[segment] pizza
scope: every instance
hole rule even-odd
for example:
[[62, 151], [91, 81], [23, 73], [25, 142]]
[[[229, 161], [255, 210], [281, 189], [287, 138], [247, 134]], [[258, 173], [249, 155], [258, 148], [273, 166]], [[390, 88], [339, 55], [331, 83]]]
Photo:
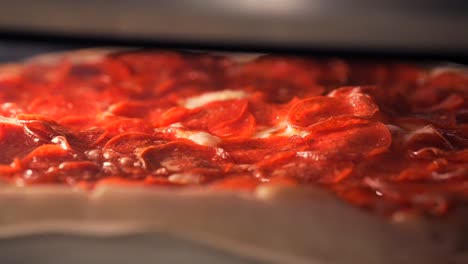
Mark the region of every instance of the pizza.
[[129, 231], [164, 232], [191, 239], [210, 246], [277, 263], [466, 263], [468, 248], [466, 237], [466, 207], [468, 200], [468, 71], [460, 65], [445, 66], [397, 62], [360, 61], [268, 55], [232, 55], [174, 51], [122, 50], [86, 50], [62, 54], [41, 56], [21, 63], [3, 65], [0, 69], [0, 234], [4, 238], [28, 233], [45, 232], [64, 232], [96, 234], [116, 234]]

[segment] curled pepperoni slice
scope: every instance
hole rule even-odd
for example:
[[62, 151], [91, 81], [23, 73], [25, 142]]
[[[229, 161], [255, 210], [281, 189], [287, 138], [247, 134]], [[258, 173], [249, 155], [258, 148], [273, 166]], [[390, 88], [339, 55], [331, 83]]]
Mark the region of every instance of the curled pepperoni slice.
[[39, 144], [25, 134], [23, 128], [21, 125], [8, 122], [0, 122], [0, 164], [8, 164], [12, 162], [15, 157], [19, 157], [24, 155], [36, 147]]
[[319, 82], [332, 86], [344, 84], [349, 78], [350, 67], [345, 61], [337, 59], [333, 59], [329, 60], [321, 61], [322, 71], [319, 77]]
[[179, 54], [175, 52], [120, 52], [122, 53], [113, 54], [110, 58], [116, 61], [124, 63], [129, 69], [131, 73], [141, 75], [149, 74], [158, 75], [171, 70], [175, 70], [183, 67], [185, 64], [183, 57]]
[[369, 123], [357, 125], [345, 129], [324, 134], [311, 134], [306, 137], [312, 150], [318, 150], [325, 153], [344, 153], [357, 154], [364, 157], [371, 156], [381, 153], [387, 150], [391, 143], [391, 135], [389, 129], [383, 124], [379, 122], [371, 121]]
[[317, 80], [321, 70], [320, 65], [310, 60], [306, 60], [297, 58], [290, 58], [280, 57], [264, 56], [244, 65], [237, 71], [232, 74], [231, 79], [228, 85], [233, 88], [241, 88], [252, 91], [261, 91], [265, 94], [268, 101], [273, 102], [286, 102], [295, 96], [309, 96], [320, 95], [324, 91], [323, 87], [317, 84]]
[[165, 141], [159, 138], [149, 134], [134, 132], [129, 132], [131, 133], [126, 133], [115, 136], [106, 143], [103, 148], [104, 150], [109, 149], [123, 154], [134, 153], [140, 148], [149, 147], [147, 146], [157, 145], [165, 143]]
[[215, 135], [222, 137], [247, 137], [253, 134], [255, 130], [255, 123], [256, 125], [255, 119], [252, 114], [247, 112], [237, 120], [232, 120], [219, 123], [209, 128], [209, 132]]
[[97, 126], [97, 122], [96, 121], [93, 117], [80, 115], [70, 115], [59, 119], [58, 122], [60, 125], [72, 131], [81, 131], [92, 128]]
[[298, 127], [307, 127], [331, 117], [346, 114], [352, 114], [352, 109], [349, 109], [349, 107], [341, 105], [340, 101], [333, 98], [319, 96], [302, 100], [293, 105], [290, 110], [287, 117], [288, 123], [293, 126]]
[[438, 103], [429, 107], [422, 109], [419, 110], [423, 112], [446, 111], [452, 111], [456, 110], [461, 107], [462, 107], [465, 102], [465, 100], [462, 95], [455, 94], [451, 94]]
[[412, 119], [416, 124], [421, 121], [415, 121], [414, 119], [421, 119], [422, 122], [426, 122], [428, 125], [431, 124], [435, 125], [435, 126], [447, 128], [451, 128], [455, 127], [457, 122], [455, 113], [451, 112], [441, 111], [442, 112], [421, 113], [417, 113], [412, 117], [408, 117], [408, 119]]
[[342, 130], [358, 125], [364, 125], [370, 122], [368, 119], [359, 118], [350, 116], [340, 116], [336, 117], [332, 117], [326, 120], [307, 127], [307, 132], [311, 135], [316, 135], [334, 131], [338, 131]]
[[70, 184], [74, 184], [81, 180], [89, 180], [87, 181], [95, 180], [98, 178], [101, 167], [97, 164], [93, 162], [89, 161], [66, 161], [61, 163], [50, 172], [49, 173], [54, 175], [58, 181], [63, 182]]
[[115, 104], [111, 105], [108, 109], [109, 112], [115, 115], [132, 118], [144, 117], [151, 109], [151, 105], [147, 102], [131, 101], [122, 101]]
[[327, 95], [334, 98], [343, 99], [353, 110], [354, 116], [363, 117], [370, 117], [378, 111], [378, 107], [375, 103], [372, 97], [368, 94], [363, 92], [363, 89], [360, 87], [341, 87], [343, 88], [335, 89]]
[[76, 98], [72, 99], [61, 96], [50, 96], [46, 97], [41, 97], [37, 98], [30, 103], [27, 110], [31, 113], [40, 114], [52, 118], [60, 118], [67, 115], [94, 115], [99, 112], [96, 104], [89, 100], [81, 98]]
[[412, 131], [404, 135], [404, 139], [403, 143], [405, 147], [411, 151], [417, 150], [426, 147], [434, 147], [443, 149], [448, 150], [453, 150], [453, 146], [451, 144], [447, 139], [441, 132], [441, 131], [433, 126], [429, 125]]
[[154, 171], [158, 169], [162, 169], [167, 171], [176, 172], [186, 171], [197, 168], [203, 168], [214, 169], [218, 168], [219, 162], [212, 162], [216, 155], [216, 151], [212, 148], [199, 145], [183, 141], [174, 141], [162, 145], [152, 146], [142, 150], [140, 154], [145, 163], [145, 167], [151, 171]]
[[109, 76], [110, 76], [111, 80], [116, 82], [119, 81], [123, 81], [128, 80], [131, 76], [130, 69], [123, 62], [116, 60], [109, 56], [103, 60], [100, 65], [100, 68]]
[[206, 130], [216, 126], [223, 123], [235, 122], [244, 116], [248, 108], [248, 101], [240, 99], [241, 100], [234, 100], [218, 101], [207, 104], [195, 110], [195, 111], [199, 111], [191, 115], [185, 120], [182, 122], [184, 126], [190, 129], [202, 130]]
[[158, 115], [152, 118], [154, 124], [158, 127], [166, 126], [183, 121], [188, 119], [195, 114], [201, 112], [202, 110], [201, 108], [195, 109], [189, 109], [182, 107], [172, 107], [167, 110], [160, 115]]
[[38, 147], [31, 152], [23, 158], [23, 163], [29, 164], [30, 168], [41, 168], [46, 169], [52, 164], [60, 163], [61, 160], [64, 161], [63, 159], [68, 159], [73, 158], [72, 153], [68, 150], [65, 149], [58, 145], [46, 144], [47, 145], [42, 145]]
[[[464, 192], [466, 192], [466, 186], [456, 182], [443, 183], [439, 182], [435, 182], [429, 183], [425, 182], [409, 183], [401, 184], [389, 182], [382, 179], [373, 179], [367, 178], [363, 181], [375, 191], [381, 194], [382, 197], [387, 201], [387, 205], [394, 206], [401, 208], [410, 205], [410, 208], [416, 208], [427, 214], [434, 215], [444, 215], [449, 209], [449, 202], [447, 194], [450, 193], [452, 197], [458, 196]], [[394, 207], [392, 211], [396, 211]]]
[[310, 84], [315, 82], [320, 73], [320, 66], [316, 63], [310, 60], [306, 60], [297, 58], [275, 57], [271, 56], [264, 56], [244, 65], [242, 70], [245, 74], [262, 77], [277, 79], [291, 80], [301, 84]]
[[87, 129], [74, 133], [72, 138], [70, 140], [71, 144], [81, 150], [85, 150], [91, 147], [96, 146], [102, 146], [109, 138], [105, 130], [101, 128], [95, 127]]
[[329, 184], [340, 182], [350, 175], [353, 169], [354, 165], [351, 161], [327, 160], [315, 159], [314, 155], [303, 155], [304, 152], [286, 151], [280, 153], [274, 154], [255, 164], [257, 168], [255, 175], [265, 181], [277, 178], [292, 178], [302, 182], [309, 182]]
[[49, 142], [55, 137], [59, 136], [72, 137], [68, 130], [61, 126], [57, 123], [47, 118], [43, 118], [42, 116], [26, 115], [22, 115], [17, 117], [24, 126], [24, 130], [27, 135], [36, 140], [44, 142]]
[[146, 122], [141, 119], [133, 118], [131, 119], [120, 119], [115, 121], [111, 123], [106, 126], [106, 130], [108, 134], [108, 136], [112, 137], [123, 133], [137, 132], [141, 133], [145, 133], [149, 134], [153, 132], [153, 130], [151, 126]]
[[468, 74], [464, 71], [457, 70], [453, 69], [451, 70], [449, 69], [445, 70], [441, 69], [439, 72], [435, 72], [428, 78], [427, 83], [428, 88], [447, 90], [453, 90], [466, 91], [466, 87], [468, 86]]
[[298, 127], [307, 127], [332, 117], [345, 116], [352, 116], [364, 118], [370, 118], [377, 112], [378, 108], [372, 101], [370, 96], [359, 92], [359, 89], [354, 88], [350, 89], [346, 88], [347, 89], [339, 89], [328, 97], [320, 96], [305, 99], [298, 102], [292, 106], [288, 114], [288, 123], [293, 126]]
[[273, 137], [269, 138], [255, 139], [248, 138], [228, 139], [221, 142], [219, 146], [226, 151], [229, 155], [236, 163], [245, 164], [251, 164], [262, 160], [269, 155], [271, 155], [278, 152], [290, 150], [294, 148], [298, 150], [305, 147], [306, 143], [302, 138], [290, 137], [292, 138], [284, 137]]
[[46, 63], [32, 63], [28, 65], [23, 69], [22, 74], [23, 79], [27, 82], [29, 82], [32, 84], [46, 84], [50, 85], [52, 89], [57, 87], [56, 85], [65, 79], [70, 72], [71, 64], [67, 59], [63, 59], [54, 62]]
[[255, 94], [250, 97], [249, 109], [256, 121], [259, 126], [273, 126], [285, 120], [288, 113], [289, 109], [297, 100], [293, 100], [286, 104], [276, 104], [266, 103], [262, 100], [258, 94]]

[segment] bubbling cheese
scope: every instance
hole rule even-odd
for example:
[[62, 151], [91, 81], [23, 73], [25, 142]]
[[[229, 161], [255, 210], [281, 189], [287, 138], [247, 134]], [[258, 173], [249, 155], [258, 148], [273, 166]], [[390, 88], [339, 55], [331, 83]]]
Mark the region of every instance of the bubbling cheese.
[[176, 129], [175, 132], [175, 136], [178, 138], [182, 138], [190, 140], [195, 143], [201, 145], [211, 147], [216, 147], [221, 141], [222, 140], [218, 137], [209, 133], [201, 131], [193, 131], [180, 129]]
[[247, 97], [248, 94], [246, 92], [238, 90], [222, 90], [224, 91], [209, 92], [196, 96], [186, 99], [182, 104], [185, 108], [192, 109], [205, 105], [205, 104], [217, 101], [224, 101], [234, 99], [241, 99]]

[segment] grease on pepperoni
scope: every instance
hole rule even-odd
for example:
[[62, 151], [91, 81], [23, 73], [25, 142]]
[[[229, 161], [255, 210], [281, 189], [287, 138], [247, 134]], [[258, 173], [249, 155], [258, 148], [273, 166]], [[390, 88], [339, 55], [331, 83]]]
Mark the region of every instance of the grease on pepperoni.
[[371, 118], [378, 110], [378, 108], [372, 100], [370, 96], [361, 92], [359, 88], [341, 88], [330, 93], [328, 97], [320, 96], [309, 98], [302, 100], [293, 105], [289, 111], [288, 116], [288, 123], [293, 126], [298, 127], [305, 128], [330, 118], [344, 116], [352, 116], [364, 118]]
[[305, 138], [309, 141], [310, 148], [326, 153], [345, 153], [354, 154], [365, 157], [376, 155], [385, 152], [391, 146], [391, 136], [390, 132], [386, 126], [379, 122], [371, 121], [366, 124], [360, 124], [341, 130], [326, 133], [311, 134]]

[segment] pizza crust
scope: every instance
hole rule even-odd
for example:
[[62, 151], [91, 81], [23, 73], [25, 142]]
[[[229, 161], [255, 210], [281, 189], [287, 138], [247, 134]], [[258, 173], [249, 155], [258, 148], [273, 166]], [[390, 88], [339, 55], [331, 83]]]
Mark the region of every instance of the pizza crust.
[[212, 191], [200, 188], [177, 190], [137, 187], [108, 186], [102, 186], [89, 193], [58, 186], [4, 187], [0, 194], [0, 207], [3, 211], [0, 220], [0, 237], [5, 238], [21, 235], [54, 232], [104, 236], [143, 232], [166, 233], [232, 252], [278, 263], [364, 263], [455, 263], [456, 250], [462, 245], [459, 239], [463, 238], [462, 224], [453, 219], [446, 219], [442, 222], [430, 221], [423, 219], [411, 219], [398, 223], [388, 221], [352, 207], [320, 190], [309, 188], [290, 188], [271, 185], [262, 186], [253, 194], [247, 193]]
[[[310, 187], [281, 187], [273, 185], [260, 186], [254, 193], [221, 191], [204, 188], [170, 189], [148, 187], [101, 185], [91, 192], [60, 186], [13, 187], [0, 185], [0, 239], [26, 235], [48, 233], [83, 234], [93, 236], [112, 236], [133, 233], [169, 234], [213, 247], [275, 263], [306, 263], [329, 264], [392, 263], [415, 264], [466, 263], [468, 256], [467, 226], [463, 223], [464, 213], [460, 212], [448, 219], [422, 219], [406, 218], [397, 222], [375, 216], [348, 205], [326, 192]], [[105, 50], [70, 51], [64, 55], [72, 61], [96, 60], [114, 50]], [[65, 54], [40, 56], [28, 61], [28, 63], [50, 63]], [[8, 69], [3, 67], [0, 74]], [[8, 65], [10, 72], [13, 66]]]

